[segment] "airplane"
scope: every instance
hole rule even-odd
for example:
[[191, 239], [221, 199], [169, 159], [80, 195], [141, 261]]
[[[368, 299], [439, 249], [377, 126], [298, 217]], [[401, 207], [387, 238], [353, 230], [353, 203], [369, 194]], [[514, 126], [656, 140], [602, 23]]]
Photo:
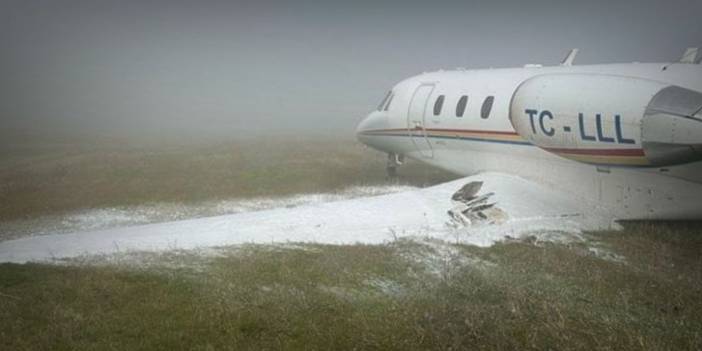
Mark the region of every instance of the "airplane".
[[613, 220], [679, 220], [702, 219], [702, 78], [698, 48], [689, 48], [677, 63], [638, 63], [591, 65], [573, 65], [578, 49], [572, 49], [559, 66], [527, 65], [521, 68], [441, 71], [423, 74], [404, 80], [393, 87], [377, 109], [368, 115], [357, 127], [357, 137], [362, 143], [388, 154], [388, 173], [392, 176], [405, 156], [462, 175], [496, 172], [517, 176], [592, 204], [612, 214]]
[[640, 219], [669, 220], [702, 219], [702, 70], [698, 49], [692, 48], [676, 63], [573, 65], [578, 50], [572, 50], [559, 66], [527, 65], [521, 68], [441, 71], [422, 74], [395, 84], [378, 108], [362, 120], [355, 131], [360, 142], [388, 154], [388, 172], [393, 175], [406, 156], [468, 177], [429, 187], [373, 196], [162, 223], [70, 233], [29, 236], [0, 242], [0, 262], [56, 261], [84, 256], [194, 249], [252, 243], [266, 244], [277, 243], [378, 244], [405, 238], [423, 238], [483, 246], [511, 238], [533, 237], [546, 240], [576, 237], [583, 231], [620, 228], [616, 221]]

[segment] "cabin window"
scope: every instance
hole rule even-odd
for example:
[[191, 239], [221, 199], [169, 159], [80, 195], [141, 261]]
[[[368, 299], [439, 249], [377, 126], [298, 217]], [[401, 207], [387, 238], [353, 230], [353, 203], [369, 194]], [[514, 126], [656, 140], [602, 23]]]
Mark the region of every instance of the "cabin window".
[[392, 102], [393, 98], [394, 98], [394, 94], [391, 94], [385, 105], [383, 109], [383, 111], [388, 111]]
[[489, 117], [494, 101], [494, 96], [488, 96], [483, 103], [481, 110], [481, 118], [486, 119]]
[[459, 100], [456, 107], [456, 116], [459, 117], [463, 117], [467, 104], [468, 100], [468, 96], [464, 95], [459, 99]]
[[440, 95], [435, 102], [433, 110], [434, 115], [436, 116], [440, 115], [445, 97], [444, 95]]
[[386, 103], [389, 98], [390, 98], [392, 91], [388, 91], [388, 92], [383, 99], [379, 105], [377, 109], [378, 111], [382, 111], [382, 110]]

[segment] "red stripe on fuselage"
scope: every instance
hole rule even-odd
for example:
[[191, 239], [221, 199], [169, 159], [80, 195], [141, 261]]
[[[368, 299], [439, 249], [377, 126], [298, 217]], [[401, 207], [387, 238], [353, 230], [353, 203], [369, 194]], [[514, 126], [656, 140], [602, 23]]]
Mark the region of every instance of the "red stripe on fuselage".
[[582, 155], [605, 156], [637, 156], [642, 157], [646, 155], [642, 149], [575, 149], [553, 148], [544, 148], [545, 150], [556, 153], [563, 154]]
[[505, 135], [516, 136], [519, 134], [518, 133], [511, 131], [498, 131], [476, 130], [472, 130], [452, 129], [427, 129], [427, 131], [444, 132], [459, 132], [479, 134], [486, 134]]
[[450, 129], [424, 129], [417, 127], [413, 129], [404, 128], [398, 129], [385, 129], [371, 130], [361, 131], [361, 133], [375, 133], [392, 132], [396, 132], [412, 130], [424, 130], [427, 132], [454, 132], [463, 133], [486, 134], [501, 135], [518, 136], [518, 133], [510, 131], [498, 131], [476, 130]]

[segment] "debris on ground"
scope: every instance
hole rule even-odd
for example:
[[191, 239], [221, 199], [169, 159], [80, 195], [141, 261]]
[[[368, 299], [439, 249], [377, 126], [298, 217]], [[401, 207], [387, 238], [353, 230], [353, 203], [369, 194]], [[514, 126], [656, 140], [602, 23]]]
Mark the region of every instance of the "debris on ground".
[[483, 182], [479, 181], [475, 181], [466, 184], [453, 194], [451, 198], [455, 206], [447, 212], [454, 224], [461, 226], [470, 226], [476, 223], [489, 221], [491, 223], [504, 218], [504, 212], [495, 207], [496, 202], [490, 202], [490, 198], [495, 194], [492, 192], [482, 195], [477, 195], [482, 187]]

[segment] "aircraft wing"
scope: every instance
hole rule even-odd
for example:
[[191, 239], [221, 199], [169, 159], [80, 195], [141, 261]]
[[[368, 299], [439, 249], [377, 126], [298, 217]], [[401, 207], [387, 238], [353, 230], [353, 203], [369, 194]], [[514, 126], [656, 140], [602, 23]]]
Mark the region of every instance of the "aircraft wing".
[[[527, 235], [558, 232], [578, 233], [584, 230], [607, 229], [613, 224], [612, 218], [600, 209], [563, 193], [514, 176], [497, 173], [484, 173], [431, 187], [384, 195], [317, 204], [171, 222], [75, 233], [35, 236], [0, 242], [0, 262], [18, 262], [56, 260], [88, 255], [105, 255], [137, 251], [157, 252], [178, 249], [193, 249], [250, 243], [265, 244], [277, 243], [378, 244], [406, 237], [429, 237], [450, 241], [485, 246], [508, 237], [518, 238]], [[451, 199], [454, 194], [470, 182], [482, 182], [474, 202], [480, 200], [479, 208], [486, 208], [468, 223], [457, 222], [447, 212], [463, 204]]]

